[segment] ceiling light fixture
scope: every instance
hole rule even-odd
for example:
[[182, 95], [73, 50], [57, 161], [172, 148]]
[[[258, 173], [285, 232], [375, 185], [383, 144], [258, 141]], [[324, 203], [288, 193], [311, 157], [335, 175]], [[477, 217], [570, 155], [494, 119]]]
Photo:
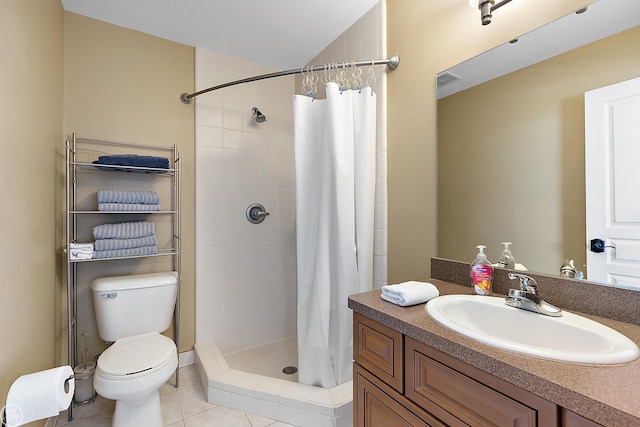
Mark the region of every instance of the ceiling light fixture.
[[479, 9], [481, 12], [481, 19], [482, 25], [487, 25], [491, 23], [492, 16], [492, 12], [512, 1], [513, 0], [502, 0], [496, 3], [496, 0], [469, 0], [469, 4], [471, 7]]

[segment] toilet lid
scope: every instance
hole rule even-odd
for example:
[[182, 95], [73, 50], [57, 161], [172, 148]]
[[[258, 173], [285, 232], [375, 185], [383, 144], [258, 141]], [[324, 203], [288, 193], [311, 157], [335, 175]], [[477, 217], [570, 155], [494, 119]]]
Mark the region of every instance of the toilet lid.
[[169, 359], [176, 351], [175, 343], [169, 338], [158, 333], [152, 333], [132, 337], [122, 338], [118, 340], [101, 354], [98, 360], [98, 368], [105, 373], [112, 375], [129, 375], [138, 373], [155, 368]]

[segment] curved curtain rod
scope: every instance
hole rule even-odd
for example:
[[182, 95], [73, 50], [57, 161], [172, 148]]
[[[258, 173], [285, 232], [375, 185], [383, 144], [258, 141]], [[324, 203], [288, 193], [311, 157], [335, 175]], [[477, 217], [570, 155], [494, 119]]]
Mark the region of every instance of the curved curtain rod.
[[[326, 69], [325, 65], [320, 66], [306, 67], [260, 75], [242, 79], [207, 88], [191, 94], [185, 93], [181, 94], [180, 99], [184, 104], [190, 104], [192, 99], [197, 96], [208, 92], [239, 84], [277, 77], [288, 75], [314, 71], [322, 71]], [[393, 70], [398, 67], [400, 59], [398, 55], [395, 55], [387, 59], [380, 59], [364, 61], [360, 61], [347, 63], [338, 63], [334, 64], [334, 68], [345, 68], [353, 66], [388, 65], [389, 70]]]

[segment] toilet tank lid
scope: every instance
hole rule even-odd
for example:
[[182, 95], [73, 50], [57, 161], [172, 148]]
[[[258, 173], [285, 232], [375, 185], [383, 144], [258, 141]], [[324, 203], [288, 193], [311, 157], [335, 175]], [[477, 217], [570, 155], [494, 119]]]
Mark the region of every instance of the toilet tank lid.
[[109, 291], [113, 291], [151, 287], [173, 285], [177, 283], [177, 272], [167, 272], [143, 274], [119, 276], [96, 278], [91, 285], [92, 290], [100, 292]]

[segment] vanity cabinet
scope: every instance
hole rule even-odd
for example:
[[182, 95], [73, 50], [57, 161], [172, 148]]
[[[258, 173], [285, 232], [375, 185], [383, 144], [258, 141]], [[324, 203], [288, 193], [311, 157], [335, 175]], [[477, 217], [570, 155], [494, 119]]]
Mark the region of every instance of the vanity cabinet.
[[401, 333], [354, 312], [354, 375], [354, 426], [380, 427], [397, 426], [446, 426], [442, 422], [403, 396], [404, 386], [404, 337]]
[[560, 423], [561, 427], [601, 427], [601, 424], [596, 423], [581, 416], [565, 409], [561, 409], [561, 421]]
[[592, 427], [598, 425], [576, 414], [560, 408], [555, 404], [437, 350], [395, 330], [358, 313], [354, 313], [354, 427], [391, 426], [509, 426]]
[[404, 339], [403, 334], [354, 312], [354, 358], [358, 364], [379, 378], [398, 392], [403, 394], [404, 386], [404, 364], [403, 353]]
[[436, 418], [408, 400], [399, 393], [357, 364], [354, 364], [354, 426], [381, 427], [397, 426], [418, 427], [426, 427], [447, 426]]
[[549, 402], [467, 364], [459, 361], [407, 336], [405, 341], [406, 385], [405, 393], [408, 398], [430, 412], [436, 414], [449, 425], [494, 426], [555, 426], [557, 418], [557, 406]]

